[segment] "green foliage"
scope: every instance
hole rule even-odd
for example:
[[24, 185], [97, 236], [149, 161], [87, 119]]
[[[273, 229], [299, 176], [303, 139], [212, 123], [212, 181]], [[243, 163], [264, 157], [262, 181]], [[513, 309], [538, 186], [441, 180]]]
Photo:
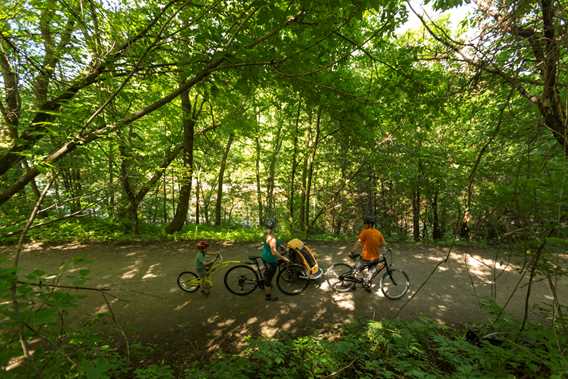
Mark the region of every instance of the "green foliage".
[[[563, 350], [568, 337], [558, 335], [550, 328], [533, 325], [523, 335], [517, 335], [518, 323], [509, 321], [501, 324], [498, 341], [482, 340], [479, 344], [466, 340], [464, 331], [439, 324], [431, 320], [395, 321], [387, 320], [380, 322], [356, 323], [349, 325], [331, 337], [317, 336], [301, 337], [289, 340], [263, 339], [250, 340], [242, 353], [238, 355], [225, 355], [207, 364], [197, 364], [186, 372], [186, 378], [247, 378], [252, 373], [259, 378], [281, 377], [286, 378], [316, 378], [328, 376], [371, 378], [434, 378], [443, 377], [462, 378], [503, 377], [561, 377], [568, 374], [568, 361]], [[479, 326], [480, 330], [489, 329], [487, 325]]]
[[138, 368], [134, 370], [134, 377], [137, 379], [171, 379], [175, 378], [173, 369], [167, 365], [163, 365], [154, 364], [142, 368]]
[[[181, 231], [174, 234], [166, 234], [162, 225], [146, 224], [141, 225], [139, 235], [134, 235], [120, 223], [108, 219], [86, 218], [72, 219], [41, 228], [29, 230], [28, 239], [32, 241], [39, 241], [47, 243], [64, 242], [107, 242], [114, 241], [121, 242], [144, 240], [152, 241], [161, 240], [196, 240], [200, 239], [223, 240], [238, 242], [250, 242], [262, 239], [263, 230], [255, 227], [245, 227], [238, 225], [224, 225], [220, 227], [201, 224], [197, 225], [193, 224], [186, 225]], [[17, 242], [18, 234], [11, 237], [0, 238], [0, 243], [13, 243]]]

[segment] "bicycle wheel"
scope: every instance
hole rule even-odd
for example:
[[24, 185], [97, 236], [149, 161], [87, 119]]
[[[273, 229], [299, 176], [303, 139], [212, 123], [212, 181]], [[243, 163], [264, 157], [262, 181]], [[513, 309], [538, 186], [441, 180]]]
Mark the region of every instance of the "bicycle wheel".
[[384, 295], [388, 298], [394, 300], [399, 299], [405, 295], [408, 291], [410, 287], [410, 281], [408, 275], [403, 271], [394, 269], [389, 271], [385, 272], [380, 281], [380, 287]]
[[243, 296], [247, 295], [254, 291], [259, 286], [259, 279], [255, 270], [246, 265], [238, 265], [229, 269], [224, 276], [224, 282], [227, 289], [232, 293], [236, 295]]
[[276, 282], [279, 290], [285, 294], [290, 295], [297, 295], [304, 291], [308, 287], [309, 282], [305, 268], [303, 266], [296, 264], [292, 264], [284, 267], [279, 271]]
[[353, 279], [352, 275], [353, 267], [347, 264], [343, 263], [334, 263], [326, 272], [326, 279], [330, 288], [335, 291], [340, 292], [346, 292], [352, 290], [356, 284]]
[[179, 274], [177, 278], [177, 283], [180, 288], [185, 292], [192, 293], [198, 290], [200, 286], [200, 279], [198, 275], [191, 271], [187, 271]]

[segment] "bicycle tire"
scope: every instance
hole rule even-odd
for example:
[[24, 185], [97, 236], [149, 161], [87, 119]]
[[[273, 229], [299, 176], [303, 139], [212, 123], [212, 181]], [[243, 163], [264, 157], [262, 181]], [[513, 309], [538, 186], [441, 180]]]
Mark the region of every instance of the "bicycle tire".
[[259, 285], [260, 280], [256, 271], [249, 266], [245, 265], [238, 265], [229, 269], [224, 276], [224, 284], [228, 291], [239, 296], [245, 296], [253, 292]]
[[352, 280], [343, 280], [342, 278], [345, 274], [352, 273], [355, 267], [345, 263], [334, 263], [326, 272], [326, 280], [328, 284], [331, 289], [337, 292], [347, 292], [351, 290], [355, 287], [356, 283]]
[[392, 300], [396, 300], [402, 298], [408, 291], [410, 287], [410, 280], [407, 274], [402, 270], [393, 269], [389, 271], [385, 272], [381, 278], [380, 282], [380, 286], [381, 290], [386, 297]]
[[277, 286], [280, 291], [285, 294], [293, 296], [301, 293], [307, 288], [309, 281], [305, 268], [303, 266], [296, 264], [291, 264], [285, 266], [279, 270], [276, 281]]
[[186, 271], [179, 274], [177, 278], [177, 283], [179, 288], [184, 291], [190, 293], [197, 291], [200, 287], [200, 276], [195, 273], [190, 271]]

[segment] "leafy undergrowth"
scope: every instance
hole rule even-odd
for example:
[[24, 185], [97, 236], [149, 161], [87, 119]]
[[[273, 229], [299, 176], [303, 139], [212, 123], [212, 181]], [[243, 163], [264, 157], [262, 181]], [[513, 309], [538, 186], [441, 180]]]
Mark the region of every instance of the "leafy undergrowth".
[[335, 334], [307, 336], [284, 340], [272, 339], [249, 339], [245, 348], [238, 354], [220, 354], [211, 361], [194, 363], [188, 368], [176, 367], [173, 362], [150, 363], [152, 351], [137, 344], [131, 345], [131, 361], [94, 332], [84, 329], [68, 336], [69, 347], [52, 352], [39, 348], [30, 362], [7, 373], [14, 377], [34, 377], [40, 373], [45, 377], [80, 378], [212, 378], [320, 378], [327, 377], [350, 378], [434, 378], [442, 377], [463, 378], [540, 378], [544, 377], [561, 378], [568, 376], [568, 361], [565, 356], [568, 343], [566, 336], [561, 337], [550, 328], [532, 325], [519, 336], [517, 323], [500, 324], [500, 332], [483, 339], [487, 331], [485, 327], [478, 327], [475, 332], [444, 327], [431, 320], [407, 321], [386, 321], [349, 324]]
[[565, 355], [568, 345], [565, 336], [560, 341], [550, 329], [534, 326], [519, 336], [513, 335], [514, 325], [509, 325], [511, 334], [504, 332], [487, 339], [478, 337], [478, 332], [469, 332], [468, 339], [464, 332], [439, 325], [431, 320], [414, 321], [385, 321], [351, 325], [345, 328], [339, 337], [329, 339], [322, 336], [302, 337], [287, 341], [262, 339], [250, 341], [247, 348], [240, 355], [225, 355], [212, 362], [198, 365], [185, 372], [187, 378], [292, 378], [344, 377], [351, 378], [424, 378], [448, 377], [461, 378], [490, 377], [565, 377], [568, 373], [568, 361]]
[[[133, 235], [129, 228], [119, 222], [107, 219], [88, 217], [66, 220], [36, 228], [30, 229], [27, 235], [27, 240], [46, 243], [81, 242], [108, 242], [113, 241], [117, 242], [171, 240], [192, 240], [205, 239], [241, 242], [249, 242], [261, 240], [263, 235], [263, 229], [258, 227], [248, 227], [240, 225], [227, 225], [217, 226], [202, 224], [187, 224], [180, 232], [169, 234], [165, 232], [165, 226], [160, 224], [140, 224], [139, 235]], [[0, 236], [0, 244], [11, 244], [16, 243], [19, 236], [18, 230], [21, 226], [15, 226], [3, 227]], [[340, 234], [313, 233], [309, 235], [309, 240], [334, 241], [351, 240], [355, 236]], [[291, 231], [287, 225], [282, 225], [278, 231], [279, 238], [287, 240], [295, 237], [304, 239], [308, 238], [305, 233]], [[50, 221], [41, 219], [40, 223]]]
[[[106, 219], [84, 217], [79, 219], [72, 219], [29, 230], [27, 240], [48, 243], [75, 242], [141, 241], [168, 240], [193, 240], [202, 239], [229, 240], [237, 242], [244, 242], [257, 241], [262, 238], [263, 231], [258, 228], [236, 226], [186, 225], [182, 231], [172, 234], [167, 234], [164, 230], [164, 226], [156, 224], [141, 224], [139, 235], [134, 235], [121, 223]], [[20, 235], [15, 233], [18, 228], [5, 228], [0, 236], [0, 244], [6, 244], [15, 243]]]

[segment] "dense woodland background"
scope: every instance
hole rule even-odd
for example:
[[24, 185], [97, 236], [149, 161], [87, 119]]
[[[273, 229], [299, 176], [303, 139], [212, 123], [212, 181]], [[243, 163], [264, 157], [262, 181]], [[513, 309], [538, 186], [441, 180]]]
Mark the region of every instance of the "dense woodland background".
[[[562, 2], [485, 4], [472, 9], [471, 15], [452, 29], [449, 17], [428, 21], [418, 30], [394, 33], [410, 12], [403, 3], [395, 1], [338, 2], [326, 5], [315, 2], [150, 2], [146, 3], [33, 1], [2, 9], [2, 136], [0, 212], [6, 229], [23, 223], [46, 184], [54, 178], [40, 214], [45, 220], [79, 216], [119, 222], [124, 229], [138, 234], [141, 224], [159, 224], [169, 233], [179, 231], [186, 223], [258, 226], [266, 217], [275, 217], [292, 232], [351, 234], [365, 212], [375, 213], [385, 234], [435, 240], [458, 232], [462, 237], [490, 239], [533, 235], [566, 221], [566, 108], [566, 4]], [[437, 4], [442, 10], [456, 4]]]
[[[4, 0], [0, 9], [0, 240], [15, 243], [28, 220], [33, 239], [115, 239], [143, 235], [159, 238], [173, 234], [188, 235], [198, 223], [237, 230], [256, 229], [268, 218], [277, 218], [281, 233], [305, 238], [354, 236], [364, 213], [374, 213], [387, 239], [442, 240], [455, 239], [524, 244], [520, 250], [535, 268], [555, 257], [541, 253], [547, 246], [564, 249], [568, 233], [568, 1], [564, 0], [488, 0], [470, 4], [457, 0], [436, 0], [428, 4], [440, 12], [467, 5], [469, 15], [459, 23], [447, 12], [431, 19], [418, 5], [397, 0], [193, 1]], [[401, 28], [410, 15], [421, 22], [417, 29]]]

